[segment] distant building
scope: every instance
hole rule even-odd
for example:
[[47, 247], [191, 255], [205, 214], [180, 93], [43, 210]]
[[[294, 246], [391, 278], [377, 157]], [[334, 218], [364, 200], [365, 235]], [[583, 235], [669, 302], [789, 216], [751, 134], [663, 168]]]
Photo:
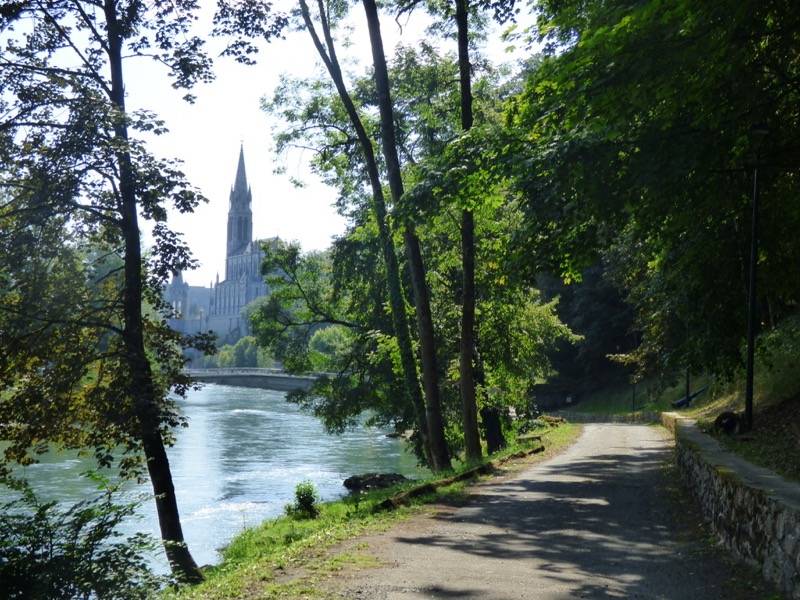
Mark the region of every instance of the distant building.
[[261, 274], [261, 265], [263, 258], [262, 244], [272, 242], [276, 239], [253, 241], [252, 236], [252, 192], [247, 183], [243, 150], [241, 147], [234, 186], [231, 191], [227, 223], [227, 235], [225, 273], [224, 280], [219, 282], [219, 273], [215, 282], [208, 287], [190, 286], [184, 281], [181, 272], [175, 275], [164, 291], [164, 297], [177, 311], [179, 317], [170, 321], [172, 328], [185, 333], [194, 333], [211, 330], [217, 334], [219, 342], [232, 343], [250, 332], [249, 324], [242, 311], [252, 300], [268, 295], [268, 287]]

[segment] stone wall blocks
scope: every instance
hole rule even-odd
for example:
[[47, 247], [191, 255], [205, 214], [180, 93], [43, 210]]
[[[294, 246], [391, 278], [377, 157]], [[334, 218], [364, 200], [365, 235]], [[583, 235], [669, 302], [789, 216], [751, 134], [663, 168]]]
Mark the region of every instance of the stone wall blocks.
[[698, 501], [705, 519], [710, 522], [715, 535], [724, 547], [746, 562], [759, 568], [766, 579], [774, 583], [789, 599], [800, 600], [800, 486], [792, 483], [775, 484], [775, 475], [746, 464], [722, 450], [716, 442], [701, 432], [689, 421], [670, 413], [663, 413], [660, 421], [674, 433], [676, 441], [675, 461], [692, 494]]
[[798, 544], [800, 541], [800, 532], [797, 531], [797, 525], [795, 522], [795, 531], [787, 533], [782, 539], [781, 545], [788, 556], [797, 556], [800, 561], [800, 554]]

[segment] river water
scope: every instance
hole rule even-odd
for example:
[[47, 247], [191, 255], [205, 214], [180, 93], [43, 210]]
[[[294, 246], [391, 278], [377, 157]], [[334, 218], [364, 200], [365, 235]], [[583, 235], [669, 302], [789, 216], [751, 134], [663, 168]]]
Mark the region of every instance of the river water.
[[[324, 501], [344, 495], [343, 479], [353, 474], [368, 472], [398, 472], [411, 477], [422, 475], [412, 454], [405, 450], [403, 442], [386, 436], [386, 431], [361, 427], [338, 436], [326, 434], [319, 420], [286, 401], [283, 392], [209, 384], [189, 394], [181, 404], [190, 426], [177, 431], [177, 442], [168, 452], [186, 541], [198, 564], [211, 564], [219, 561], [218, 550], [241, 530], [282, 513], [285, 505], [293, 499], [294, 487], [299, 481], [310, 480], [315, 484]], [[41, 463], [25, 468], [22, 473], [41, 497], [71, 503], [96, 494], [95, 485], [80, 474], [93, 466], [90, 460], [61, 456], [47, 456]], [[158, 537], [158, 528], [152, 496], [141, 505], [138, 517], [125, 524], [125, 532], [144, 531]], [[149, 482], [129, 490], [126, 495], [147, 495], [150, 491]], [[165, 557], [153, 557], [155, 570], [166, 571]]]

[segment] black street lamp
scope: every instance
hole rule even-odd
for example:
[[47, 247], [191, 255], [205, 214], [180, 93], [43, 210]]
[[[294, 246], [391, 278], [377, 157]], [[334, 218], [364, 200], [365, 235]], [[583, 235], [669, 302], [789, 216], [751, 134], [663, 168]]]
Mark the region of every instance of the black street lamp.
[[754, 354], [755, 336], [757, 326], [756, 283], [758, 243], [758, 212], [759, 194], [758, 173], [761, 144], [769, 134], [769, 130], [764, 124], [752, 126], [750, 133], [755, 152], [755, 160], [753, 168], [753, 184], [750, 257], [749, 274], [747, 347], [746, 366], [745, 414], [745, 427], [748, 431], [752, 429], [753, 423]]

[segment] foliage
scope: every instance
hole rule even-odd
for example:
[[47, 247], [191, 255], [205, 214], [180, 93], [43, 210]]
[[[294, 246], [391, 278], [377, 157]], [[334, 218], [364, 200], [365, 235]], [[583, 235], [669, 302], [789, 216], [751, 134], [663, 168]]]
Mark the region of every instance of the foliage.
[[[272, 291], [270, 297], [253, 315], [253, 332], [259, 344], [269, 350], [288, 372], [304, 372], [321, 367], [327, 374], [316, 381], [309, 392], [292, 392], [288, 397], [314, 412], [330, 431], [341, 431], [357, 422], [358, 417], [368, 408], [371, 412], [370, 423], [393, 425], [399, 432], [413, 428], [413, 416], [403, 398], [401, 371], [397, 347], [391, 332], [393, 327], [385, 305], [385, 282], [382, 278], [382, 263], [374, 227], [363, 227], [347, 237], [336, 241], [330, 253], [302, 253], [296, 244], [281, 243], [265, 250], [264, 269]], [[336, 342], [330, 353], [323, 355], [319, 350], [325, 339]]]
[[632, 351], [638, 346], [638, 335], [634, 328], [634, 307], [624, 301], [621, 290], [609, 280], [605, 269], [601, 263], [583, 270], [580, 275], [580, 281], [567, 285], [559, 278], [551, 275], [541, 274], [535, 280], [545, 300], [558, 299], [557, 312], [560, 319], [583, 339], [573, 344], [558, 344], [547, 353], [556, 374], [555, 379], [559, 385], [569, 390], [573, 397], [631, 379], [631, 370], [612, 358]]
[[343, 362], [352, 345], [354, 340], [350, 330], [340, 325], [331, 325], [331, 326], [316, 330], [308, 342], [309, 354], [309, 359], [313, 370], [319, 372], [331, 371], [337, 369]]
[[[740, 347], [744, 333], [752, 166], [758, 154], [763, 204], [758, 287], [761, 312], [775, 323], [789, 313], [800, 292], [796, 279], [784, 277], [800, 255], [795, 231], [800, 223], [793, 183], [798, 165], [797, 88], [793, 83], [800, 67], [797, 49], [798, 15], [789, 1], [657, 2], [635, 3], [624, 0], [602, 3], [542, 1], [538, 6], [538, 36], [546, 45], [546, 57], [527, 79], [525, 90], [508, 105], [504, 165], [525, 197], [526, 226], [519, 236], [520, 265], [532, 274], [544, 267], [572, 281], [602, 256], [613, 279], [636, 309], [642, 345], [631, 356], [642, 373], [688, 367], [730, 373], [741, 360]], [[751, 126], [765, 122], [772, 132], [759, 149], [750, 134]]]
[[[171, 313], [160, 295], [169, 275], [195, 266], [186, 244], [166, 224], [168, 206], [180, 212], [191, 212], [204, 198], [186, 182], [178, 161], [158, 158], [149, 153], [141, 138], [165, 132], [165, 124], [149, 111], [126, 109], [126, 65], [130, 59], [153, 58], [176, 88], [186, 90], [185, 100], [192, 101], [191, 86], [214, 77], [201, 38], [191, 31], [198, 5], [194, 0], [148, 3], [124, 0], [101, 3], [59, 0], [44, 3], [8, 3], [0, 13], [0, 42], [3, 57], [0, 72], [0, 220], [3, 242], [16, 262], [3, 257], [0, 320], [4, 348], [0, 362], [0, 433], [6, 440], [0, 472], [8, 470], [10, 462], [30, 463], [49, 446], [92, 448], [100, 466], [109, 466], [117, 455], [123, 475], [151, 474], [167, 554], [176, 572], [196, 581], [201, 575], [184, 544], [164, 443], [170, 444], [172, 428], [184, 424], [173, 398], [185, 394], [192, 384], [183, 371], [183, 349], [210, 350], [210, 335], [184, 336], [166, 326]], [[240, 3], [233, 5], [219, 2], [218, 28], [240, 15], [269, 37], [280, 30], [260, 27], [271, 18], [266, 5], [256, 14]], [[140, 219], [150, 225], [154, 246], [146, 257], [142, 254]], [[43, 236], [54, 248], [34, 251], [30, 242]], [[241, 58], [247, 47], [234, 45], [230, 53]], [[54, 264], [48, 259], [55, 253], [60, 259]]]
[[244, 336], [233, 345], [227, 344], [220, 347], [216, 354], [204, 356], [198, 359], [196, 363], [199, 368], [226, 368], [247, 367], [270, 368], [274, 366], [274, 361], [266, 350], [258, 347], [254, 336]]
[[19, 497], [0, 506], [0, 528], [4, 532], [0, 544], [0, 575], [5, 599], [43, 600], [104, 598], [124, 600], [152, 598], [167, 580], [150, 573], [148, 566], [148, 555], [158, 549], [155, 540], [143, 534], [136, 534], [123, 539], [117, 529], [120, 523], [133, 515], [138, 503], [117, 504], [114, 497], [116, 490], [107, 488], [98, 496], [65, 508], [53, 502], [43, 502], [26, 483], [16, 480], [4, 480], [4, 484], [17, 491]]
[[319, 495], [314, 484], [310, 481], [304, 481], [297, 484], [295, 488], [295, 502], [287, 505], [285, 509], [287, 516], [297, 519], [314, 519], [319, 515], [320, 509], [318, 505], [319, 501]]

